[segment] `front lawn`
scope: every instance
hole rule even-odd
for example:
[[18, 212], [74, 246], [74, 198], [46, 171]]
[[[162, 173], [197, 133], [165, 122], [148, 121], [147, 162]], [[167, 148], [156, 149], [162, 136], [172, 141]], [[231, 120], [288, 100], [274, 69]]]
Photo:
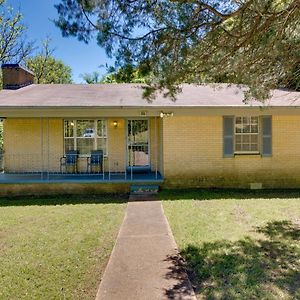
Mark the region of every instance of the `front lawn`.
[[195, 190], [193, 191], [165, 191], [161, 193], [164, 209], [177, 243], [186, 262], [186, 266], [191, 280], [199, 299], [300, 299], [300, 191], [223, 191]]
[[88, 196], [66, 197], [58, 197], [31, 198], [23, 199], [0, 199], [0, 299], [94, 299], [96, 294], [99, 283], [115, 241], [121, 223], [123, 218], [126, 206], [122, 200], [117, 200], [113, 197]]

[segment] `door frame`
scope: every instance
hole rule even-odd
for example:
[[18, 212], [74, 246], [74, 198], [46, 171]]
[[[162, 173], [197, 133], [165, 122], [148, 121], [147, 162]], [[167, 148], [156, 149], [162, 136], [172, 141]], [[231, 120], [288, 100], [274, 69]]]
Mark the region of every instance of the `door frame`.
[[[133, 168], [137, 169], [140, 168], [151, 167], [151, 127], [150, 118], [148, 117], [127, 117], [129, 118], [125, 118], [125, 124], [126, 128], [125, 133], [126, 154], [126, 168]], [[129, 156], [128, 149], [128, 122], [132, 120], [147, 120], [148, 124], [148, 164], [144, 166], [130, 166], [129, 163], [129, 159], [128, 154]]]

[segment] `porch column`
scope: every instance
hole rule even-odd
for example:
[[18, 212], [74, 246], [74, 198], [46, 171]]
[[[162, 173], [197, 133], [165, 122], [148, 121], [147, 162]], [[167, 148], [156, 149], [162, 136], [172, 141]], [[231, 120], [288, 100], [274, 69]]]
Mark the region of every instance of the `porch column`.
[[154, 119], [155, 123], [154, 127], [155, 126], [154, 132], [155, 150], [154, 148], [155, 152], [155, 177], [157, 180], [158, 176], [158, 151], [157, 147], [158, 149], [157, 129], [157, 118], [155, 115]]
[[49, 133], [50, 129], [49, 127], [50, 127], [49, 117], [47, 117], [47, 180], [49, 180], [50, 163], [50, 131]]
[[41, 143], [40, 148], [41, 148], [40, 152], [41, 151], [40, 155], [41, 155], [40, 161], [41, 167], [41, 180], [43, 180], [44, 163], [44, 124], [42, 116], [40, 119], [40, 139]]

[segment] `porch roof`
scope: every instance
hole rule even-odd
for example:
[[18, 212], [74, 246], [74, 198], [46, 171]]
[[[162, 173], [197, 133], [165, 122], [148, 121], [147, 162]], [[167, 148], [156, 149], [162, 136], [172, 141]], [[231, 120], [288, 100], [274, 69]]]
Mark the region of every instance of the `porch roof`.
[[[215, 85], [204, 85], [182, 84], [182, 91], [177, 97], [176, 101], [165, 97], [160, 92], [152, 102], [145, 100], [142, 96], [143, 90], [141, 84], [97, 84], [93, 85], [79, 84], [35, 84], [16, 90], [4, 90], [0, 91], [0, 109], [7, 108], [79, 108], [144, 108], [148, 109], [155, 108], [170, 108], [215, 107], [257, 107], [262, 106], [262, 102], [252, 101], [246, 105], [243, 101], [244, 97], [243, 93], [244, 89], [234, 85], [221, 84]], [[277, 107], [300, 107], [300, 92], [291, 91], [278, 89], [273, 91], [272, 97], [265, 102], [265, 105]]]

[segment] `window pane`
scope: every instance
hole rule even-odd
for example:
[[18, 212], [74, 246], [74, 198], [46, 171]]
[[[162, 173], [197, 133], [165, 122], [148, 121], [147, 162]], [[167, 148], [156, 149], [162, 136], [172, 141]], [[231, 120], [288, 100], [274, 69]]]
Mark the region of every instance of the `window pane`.
[[258, 133], [258, 125], [251, 125], [251, 132], [254, 133]]
[[236, 133], [242, 133], [242, 125], [236, 125]]
[[240, 117], [236, 117], [236, 124], [242, 124], [242, 118]]
[[243, 144], [242, 147], [242, 151], [246, 151], [244, 152], [249, 151], [250, 151], [250, 144]]
[[251, 151], [258, 151], [258, 144], [251, 144]]
[[243, 150], [242, 149], [242, 145], [240, 144], [236, 144], [236, 149], [234, 150], [239, 151]]
[[64, 123], [64, 136], [67, 137], [74, 137], [74, 121], [72, 120], [65, 120]]
[[65, 141], [65, 151], [74, 150], [74, 139], [72, 138], [66, 138]]
[[250, 125], [244, 125], [243, 128], [243, 133], [250, 133], [251, 132], [250, 129]]
[[90, 138], [78, 138], [77, 141], [77, 150], [79, 150], [79, 154], [90, 154], [91, 152], [94, 148], [94, 139]]
[[77, 137], [94, 138], [95, 136], [95, 121], [93, 120], [77, 120]]
[[98, 138], [97, 141], [97, 149], [99, 150], [103, 150], [103, 152], [106, 156], [107, 153], [107, 149], [106, 144], [107, 139], [102, 138]]
[[257, 144], [258, 142], [258, 135], [251, 135], [251, 143], [253, 143]]
[[241, 143], [242, 141], [242, 136], [240, 135], [236, 135], [236, 143]]
[[242, 142], [245, 143], [250, 143], [250, 136], [248, 135], [243, 135], [242, 138]]
[[98, 137], [106, 137], [106, 120], [98, 120], [97, 123], [97, 133]]
[[256, 117], [250, 117], [246, 116], [244, 117], [236, 117], [235, 120], [235, 151], [240, 152], [258, 152], [259, 150], [259, 117], [255, 116]]

